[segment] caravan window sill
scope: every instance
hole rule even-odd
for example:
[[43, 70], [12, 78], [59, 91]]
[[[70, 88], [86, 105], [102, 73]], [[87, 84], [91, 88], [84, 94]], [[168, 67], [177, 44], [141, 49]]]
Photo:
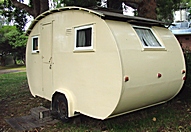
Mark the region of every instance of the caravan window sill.
[[32, 54], [38, 54], [39, 52], [39, 50], [35, 50], [37, 51], [32, 51]]
[[72, 51], [75, 53], [86, 52], [95, 52], [95, 50], [93, 49], [76, 49]]
[[162, 48], [157, 47], [155, 48], [151, 47], [153, 48], [148, 47], [150, 48], [143, 48], [142, 51], [167, 51], [167, 49], [162, 47]]

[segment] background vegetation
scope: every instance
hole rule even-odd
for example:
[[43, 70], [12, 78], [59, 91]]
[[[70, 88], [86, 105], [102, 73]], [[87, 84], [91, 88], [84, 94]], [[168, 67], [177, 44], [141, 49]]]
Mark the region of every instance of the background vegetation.
[[20, 64], [21, 63], [25, 64], [25, 52], [27, 40], [27, 35], [26, 37], [24, 33], [18, 31], [16, 27], [17, 26], [2, 26], [4, 27], [0, 28], [0, 65], [6, 65], [6, 61], [8, 57], [12, 56], [13, 58], [14, 64], [18, 64], [18, 60], [20, 60]]

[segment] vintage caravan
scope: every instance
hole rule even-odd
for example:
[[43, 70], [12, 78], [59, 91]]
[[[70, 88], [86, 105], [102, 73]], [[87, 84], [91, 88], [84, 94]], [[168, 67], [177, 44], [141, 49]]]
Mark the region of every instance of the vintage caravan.
[[136, 17], [125, 16], [121, 14], [104, 10], [83, 8], [79, 7], [65, 7], [45, 12], [36, 18], [32, 23], [27, 32], [28, 36], [28, 40], [26, 52], [27, 76], [30, 89], [33, 96], [39, 96], [52, 102], [52, 109], [57, 111], [63, 121], [79, 113], [98, 119], [106, 119], [148, 107], [163, 103], [173, 98], [180, 91], [185, 79], [185, 60], [180, 45], [172, 33], [168, 29], [164, 27], [164, 23], [158, 21]]

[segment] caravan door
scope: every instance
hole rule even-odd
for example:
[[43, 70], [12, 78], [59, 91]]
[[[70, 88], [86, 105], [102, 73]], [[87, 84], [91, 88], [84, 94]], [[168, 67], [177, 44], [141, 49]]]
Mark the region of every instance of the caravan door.
[[42, 56], [42, 74], [42, 90], [45, 98], [49, 98], [53, 90], [52, 82], [52, 52], [53, 38], [52, 33], [53, 35], [53, 26], [52, 22], [48, 22], [50, 23], [45, 23], [41, 24], [41, 35], [40, 42], [42, 46], [41, 48]]

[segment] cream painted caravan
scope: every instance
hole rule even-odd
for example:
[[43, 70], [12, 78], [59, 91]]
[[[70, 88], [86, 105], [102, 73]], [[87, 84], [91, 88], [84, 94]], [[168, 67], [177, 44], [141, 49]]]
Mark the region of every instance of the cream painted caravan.
[[52, 109], [56, 110], [62, 121], [79, 113], [98, 119], [106, 119], [155, 105], [163, 103], [173, 98], [180, 91], [185, 79], [185, 63], [183, 54], [180, 45], [172, 33], [168, 29], [163, 26], [164, 23], [158, 21], [136, 17], [125, 16], [121, 14], [104, 10], [94, 9], [89, 9], [77, 7], [65, 7], [48, 11], [42, 14], [35, 19], [27, 32], [29, 36], [27, 45], [26, 54], [27, 74], [30, 90], [33, 96], [39, 96], [52, 102]]

